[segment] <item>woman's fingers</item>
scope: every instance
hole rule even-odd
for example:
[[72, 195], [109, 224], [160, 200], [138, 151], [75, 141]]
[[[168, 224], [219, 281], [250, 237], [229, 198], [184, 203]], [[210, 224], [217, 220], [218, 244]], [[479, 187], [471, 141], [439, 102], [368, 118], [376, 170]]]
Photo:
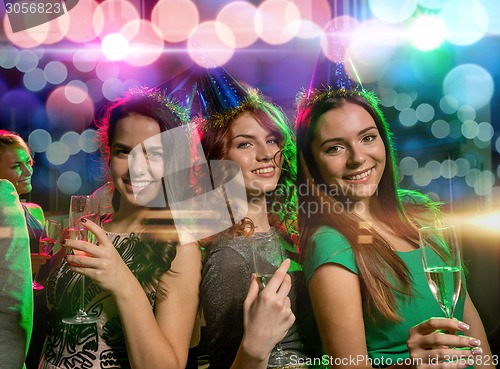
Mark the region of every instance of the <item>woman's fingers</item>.
[[267, 285], [264, 289], [265, 290], [270, 291], [277, 292], [287, 275], [287, 272], [290, 266], [290, 259], [285, 259], [280, 266], [273, 275], [273, 276], [269, 281]]
[[467, 324], [454, 319], [440, 318], [431, 318], [417, 325], [410, 330], [422, 335], [427, 335], [434, 332], [439, 330], [446, 331], [458, 331], [465, 332], [470, 328]]

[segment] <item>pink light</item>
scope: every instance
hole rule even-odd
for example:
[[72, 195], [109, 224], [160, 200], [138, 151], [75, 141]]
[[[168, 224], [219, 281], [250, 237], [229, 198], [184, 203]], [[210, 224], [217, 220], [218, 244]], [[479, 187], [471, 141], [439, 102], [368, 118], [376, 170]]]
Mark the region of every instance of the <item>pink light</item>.
[[187, 40], [190, 34], [199, 24], [199, 12], [195, 4], [189, 0], [160, 0], [153, 9], [151, 17], [153, 24], [161, 31], [163, 39], [168, 42], [178, 42]]
[[134, 20], [129, 22], [123, 27], [121, 28], [120, 32], [128, 41], [130, 48], [127, 57], [123, 59], [131, 65], [138, 66], [144, 66], [152, 64], [159, 58], [163, 51], [164, 43], [162, 35], [159, 29], [155, 25], [148, 21], [142, 20]]
[[117, 61], [118, 60], [122, 60], [126, 58], [129, 52], [130, 47], [127, 39], [122, 35], [118, 33], [112, 33], [114, 34], [109, 34], [104, 37], [101, 44], [101, 49], [105, 57], [111, 60]]
[[64, 36], [69, 40], [76, 42], [87, 42], [95, 39], [97, 35], [91, 23], [95, 12], [98, 6], [97, 2], [93, 0], [87, 0], [83, 1], [79, 1], [73, 9], [57, 19], [61, 29], [67, 29]]
[[217, 17], [217, 21], [227, 26], [233, 33], [235, 40], [235, 46], [239, 48], [247, 47], [253, 44], [258, 38], [254, 25], [254, 19], [257, 11], [256, 7], [249, 3], [244, 1], [233, 1], [221, 9]]
[[[93, 18], [93, 25], [95, 33], [100, 37], [112, 33], [116, 33], [120, 32], [120, 29], [134, 20], [141, 20], [138, 12], [134, 5], [130, 2], [125, 0], [108, 0], [101, 3], [95, 10]], [[135, 33], [139, 31], [139, 24], [135, 24], [136, 28], [132, 31]]]
[[234, 37], [230, 29], [224, 24], [217, 22], [209, 21], [199, 25], [191, 35], [188, 41], [188, 51], [191, 58], [194, 61], [198, 64], [205, 67], [213, 67], [217, 65], [222, 65], [229, 61], [234, 53], [235, 45]]

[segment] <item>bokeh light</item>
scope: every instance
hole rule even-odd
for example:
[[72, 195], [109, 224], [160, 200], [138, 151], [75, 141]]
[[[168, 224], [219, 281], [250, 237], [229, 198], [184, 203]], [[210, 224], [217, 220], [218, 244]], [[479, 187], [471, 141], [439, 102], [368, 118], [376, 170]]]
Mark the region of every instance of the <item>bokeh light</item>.
[[57, 19], [58, 22], [67, 25], [67, 30], [65, 34], [66, 39], [79, 43], [89, 42], [97, 37], [92, 21], [94, 14], [99, 4], [94, 0], [86, 0], [84, 1], [78, 1], [74, 8]]
[[5, 69], [10, 69], [15, 67], [20, 59], [20, 52], [17, 48], [10, 46], [5, 46], [0, 49], [0, 66], [4, 68]]
[[410, 108], [413, 102], [413, 100], [409, 94], [405, 93], [399, 93], [397, 96], [394, 106], [397, 110], [402, 111], [406, 110]]
[[58, 141], [59, 142], [54, 142], [49, 145], [46, 151], [46, 156], [48, 161], [53, 165], [60, 165], [65, 163], [68, 159], [70, 155], [70, 151], [67, 145], [63, 143]]
[[35, 69], [31, 71], [24, 74], [23, 79], [23, 83], [28, 90], [35, 92], [42, 90], [46, 85], [47, 81], [43, 70], [39, 68], [35, 68]]
[[67, 67], [62, 62], [58, 61], [52, 61], [47, 63], [44, 69], [45, 79], [50, 83], [56, 85], [61, 83], [67, 78], [68, 72]]
[[485, 106], [490, 102], [494, 89], [494, 83], [492, 78], [488, 71], [478, 65], [472, 64], [461, 64], [456, 67], [447, 74], [443, 82], [443, 91], [444, 95], [449, 95], [453, 96], [458, 100], [460, 105], [470, 105], [476, 109], [479, 109]]
[[257, 10], [256, 6], [244, 1], [235, 1], [230, 3], [229, 3], [222, 8], [219, 13], [216, 20], [220, 24], [224, 24], [230, 29], [234, 37], [235, 47], [238, 48], [244, 48], [250, 46], [259, 38], [254, 26], [254, 20]]
[[417, 5], [417, 0], [368, 0], [368, 4], [370, 9], [375, 16], [380, 19], [386, 22], [391, 23], [397, 23], [402, 22], [409, 18], [413, 14], [416, 9]]
[[431, 178], [434, 179], [438, 179], [441, 175], [441, 164], [439, 161], [435, 160], [432, 160], [427, 163], [426, 163], [425, 167], [429, 172], [431, 174]]
[[307, 39], [319, 36], [326, 25], [330, 20], [332, 16], [331, 12], [331, 8], [328, 0], [292, 0], [298, 9], [300, 13], [299, 27], [296, 37]]
[[356, 71], [352, 70], [350, 64], [345, 65], [349, 75], [356, 75], [356, 72], [364, 83], [377, 81], [386, 69], [394, 53], [396, 48], [401, 42], [400, 32], [398, 28], [376, 19], [372, 19], [359, 24], [353, 35], [351, 43], [348, 47], [347, 52], [347, 57], [352, 59], [352, 61], [356, 66]]
[[223, 65], [230, 60], [234, 53], [235, 47], [235, 39], [230, 29], [223, 24], [211, 21], [202, 23], [193, 31], [188, 40], [188, 51], [191, 59], [199, 65], [208, 68]]
[[414, 172], [413, 177], [412, 177], [415, 184], [419, 186], [424, 187], [428, 185], [432, 180], [432, 174], [428, 169], [424, 167], [425, 168], [419, 168]]
[[431, 127], [431, 131], [435, 138], [442, 139], [449, 135], [451, 130], [448, 122], [444, 120], [440, 119], [433, 122]]
[[432, 120], [433, 119], [435, 115], [435, 111], [433, 106], [427, 103], [421, 103], [416, 109], [416, 113], [418, 120], [419, 120], [423, 122], [428, 122]]
[[458, 174], [458, 167], [454, 160], [448, 159], [444, 161], [443, 161], [441, 165], [441, 176], [447, 179], [450, 179], [454, 177]]
[[490, 171], [486, 170], [487, 171], [482, 171], [478, 176], [474, 184], [474, 190], [477, 195], [482, 196], [490, 194], [492, 190], [495, 183], [495, 178], [494, 174]]
[[38, 66], [39, 60], [38, 55], [34, 52], [30, 50], [21, 50], [19, 54], [19, 60], [17, 64], [16, 63], [16, 68], [21, 72], [28, 72], [33, 70]]
[[87, 153], [91, 153], [97, 151], [99, 147], [98, 143], [97, 132], [96, 130], [92, 129], [88, 129], [84, 131], [80, 135], [79, 139], [79, 143], [81, 150]]
[[477, 122], [476, 122], [472, 120], [467, 120], [462, 124], [461, 131], [463, 135], [463, 136], [469, 139], [474, 139], [477, 135], [479, 132], [479, 128]]
[[60, 191], [65, 194], [70, 195], [74, 194], [80, 189], [82, 185], [82, 181], [81, 176], [77, 173], [73, 171], [67, 171], [62, 173], [57, 180], [57, 186]]
[[488, 24], [488, 16], [484, 7], [478, 0], [454, 0], [447, 3], [440, 13], [440, 17], [444, 20], [447, 28], [447, 40], [451, 43], [462, 46], [466, 45], [470, 45], [480, 40], [485, 35]]
[[105, 57], [109, 59], [114, 61], [121, 60], [125, 59], [129, 52], [130, 47], [128, 42], [126, 38], [122, 35], [118, 33], [113, 33], [105, 36], [102, 41], [101, 46], [101, 50]]
[[467, 174], [470, 169], [470, 164], [468, 160], [464, 158], [459, 158], [455, 160], [455, 162], [457, 165], [458, 170], [456, 176], [459, 177], [463, 177]]
[[94, 11], [93, 20], [93, 25], [95, 33], [100, 37], [103, 37], [108, 34], [113, 33], [119, 33], [120, 31], [126, 24], [130, 24], [131, 27], [135, 27], [130, 30], [134, 37], [139, 31], [140, 24], [132, 21], [136, 21], [140, 20], [140, 16], [136, 8], [133, 3], [125, 0], [107, 0], [107, 1], [100, 3]]
[[93, 121], [94, 113], [94, 106], [92, 100], [88, 97], [80, 103], [76, 104], [68, 100], [66, 93], [66, 86], [60, 86], [52, 91], [47, 100], [46, 105], [47, 115], [52, 126], [61, 128], [62, 129], [80, 131], [87, 127]]
[[457, 98], [453, 96], [449, 95], [441, 97], [440, 104], [439, 103], [440, 108], [444, 113], [448, 114], [452, 114], [456, 112], [458, 110], [459, 106], [459, 102]]
[[28, 139], [28, 144], [31, 150], [37, 153], [42, 153], [46, 151], [49, 146], [52, 142], [52, 138], [49, 132], [43, 129], [35, 129], [29, 134]]
[[89, 96], [88, 93], [88, 89], [85, 83], [81, 81], [77, 80], [73, 80], [68, 83], [65, 87], [65, 95], [68, 101], [74, 104], [79, 104], [86, 100]]
[[446, 37], [446, 27], [443, 21], [440, 17], [427, 15], [429, 16], [421, 16], [414, 20], [409, 30], [409, 38], [414, 47], [423, 51], [430, 51], [439, 47], [444, 41]]
[[495, 148], [498, 154], [499, 153], [500, 155], [500, 138], [499, 136], [496, 140], [495, 144]]
[[465, 177], [466, 184], [470, 187], [474, 187], [475, 184], [481, 172], [480, 170], [476, 168], [471, 168], [467, 173]]
[[476, 111], [472, 106], [468, 105], [461, 105], [457, 111], [457, 116], [460, 121], [464, 122], [468, 120], [474, 120], [476, 117]]
[[125, 87], [123, 83], [120, 79], [116, 78], [109, 78], [103, 82], [101, 89], [101, 92], [102, 96], [111, 101], [115, 99], [121, 95], [125, 91]]
[[116, 63], [112, 61], [103, 60], [98, 62], [95, 69], [96, 69], [96, 76], [102, 81], [104, 81], [110, 78], [115, 78], [119, 76], [120, 70], [120, 69]]
[[488, 16], [488, 24], [487, 31], [491, 34], [496, 35], [500, 35], [500, 8], [497, 0], [479, 0], [485, 9]]
[[83, 49], [74, 51], [76, 52], [73, 55], [73, 64], [78, 71], [84, 72], [88, 72], [92, 71], [96, 67], [97, 61], [97, 53], [94, 51]]
[[134, 20], [129, 22], [120, 29], [120, 33], [126, 38], [130, 46], [128, 54], [124, 60], [129, 64], [135, 66], [144, 66], [152, 64], [159, 58], [163, 51], [164, 43], [160, 30], [155, 25], [148, 21], [144, 20]]
[[419, 166], [418, 162], [414, 157], [408, 156], [409, 157], [405, 157], [400, 161], [399, 165], [399, 169], [401, 173], [407, 176], [409, 176], [413, 175], [418, 168]]
[[402, 125], [407, 127], [412, 126], [416, 123], [418, 119], [417, 117], [417, 113], [414, 109], [410, 108], [403, 111], [399, 113], [399, 119]]
[[482, 141], [486, 142], [490, 142], [494, 135], [494, 129], [492, 125], [488, 122], [480, 122], [478, 126], [479, 132], [478, 130], [477, 138]]
[[299, 30], [300, 11], [294, 3], [287, 0], [268, 0], [261, 3], [257, 9], [254, 20], [255, 29], [260, 38], [265, 42], [272, 45], [277, 45], [286, 43], [296, 36]]
[[160, 0], [153, 9], [151, 17], [152, 22], [160, 31], [164, 40], [168, 42], [179, 42], [187, 40], [190, 34], [199, 24], [199, 12], [195, 4], [190, 0]]
[[75, 155], [81, 151], [80, 144], [79, 145], [80, 135], [76, 132], [72, 131], [68, 131], [62, 135], [60, 139], [60, 142], [64, 143], [67, 147], [69, 150], [69, 154], [71, 155]]

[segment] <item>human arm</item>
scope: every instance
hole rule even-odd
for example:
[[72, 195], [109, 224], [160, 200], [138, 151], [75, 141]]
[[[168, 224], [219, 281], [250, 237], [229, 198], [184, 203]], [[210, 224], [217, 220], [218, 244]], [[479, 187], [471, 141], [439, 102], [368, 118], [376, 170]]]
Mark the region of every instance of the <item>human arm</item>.
[[111, 292], [115, 299], [119, 310], [128, 351], [129, 360], [132, 368], [137, 369], [147, 368], [178, 369], [184, 368], [186, 364], [190, 340], [199, 301], [198, 293], [199, 289], [201, 262], [201, 253], [197, 244], [178, 245], [176, 257], [172, 263], [171, 270], [162, 276], [161, 284], [166, 290], [166, 297], [157, 295], [155, 313], [142, 287], [120, 256], [101, 228], [87, 220], [84, 225], [97, 235], [99, 247], [82, 241], [67, 240], [66, 246], [89, 253], [93, 257], [67, 255], [68, 262], [79, 266], [69, 266], [72, 270], [93, 279], [97, 283]]
[[[368, 342], [365, 333], [363, 306], [360, 281], [354, 257], [347, 240], [334, 231], [319, 232], [312, 237], [304, 267], [307, 274], [311, 299], [325, 351], [329, 355], [334, 358], [345, 359], [352, 367], [352, 362], [346, 359], [357, 358], [356, 367], [370, 367], [370, 363], [363, 359], [368, 356], [368, 347], [373, 347], [374, 341]], [[387, 344], [392, 346], [379, 346], [377, 350], [386, 347], [390, 350], [394, 343], [398, 345], [398, 352], [404, 353], [405, 336], [407, 337], [408, 355], [414, 359], [413, 364], [420, 367], [426, 367], [429, 362], [429, 358], [439, 358], [441, 365], [446, 354], [450, 357], [464, 357], [470, 354], [470, 350], [440, 349], [443, 345], [469, 348], [473, 346], [469, 338], [457, 336], [453, 334], [441, 334], [438, 330], [465, 331], [465, 326], [459, 327], [459, 321], [448, 319], [430, 319], [407, 331], [409, 324], [402, 322], [398, 338], [392, 336]], [[373, 323], [366, 323], [371, 325], [366, 328], [373, 338], [374, 328], [378, 330], [385, 326], [377, 324], [372, 328]], [[446, 367], [459, 367], [460, 363], [447, 363]], [[377, 333], [375, 337], [382, 337], [394, 328], [381, 335]], [[402, 319], [406, 319], [403, 312]], [[392, 363], [387, 361], [386, 365]]]
[[6, 180], [0, 180], [0, 321], [0, 364], [4, 364], [12, 368], [22, 368], [31, 336], [33, 319], [33, 302], [29, 244], [28, 234], [23, 210], [21, 206], [14, 186]]

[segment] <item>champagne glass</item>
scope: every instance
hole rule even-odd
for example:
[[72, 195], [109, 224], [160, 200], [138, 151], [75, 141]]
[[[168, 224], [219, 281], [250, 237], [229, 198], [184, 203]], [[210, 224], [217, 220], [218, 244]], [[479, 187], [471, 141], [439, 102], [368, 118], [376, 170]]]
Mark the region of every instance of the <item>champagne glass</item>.
[[[61, 224], [57, 221], [46, 219], [42, 232], [39, 239], [39, 255], [43, 256], [47, 259], [50, 259], [53, 249], [59, 238], [61, 231]], [[33, 281], [32, 286], [34, 290], [43, 290], [44, 286], [36, 280], [40, 271], [40, 267], [36, 273]]]
[[435, 227], [423, 227], [419, 231], [420, 248], [424, 270], [430, 289], [447, 318], [452, 318], [454, 310], [460, 294], [461, 282], [461, 270], [462, 272], [460, 251], [454, 226], [437, 226]]
[[[99, 198], [91, 196], [72, 196], [71, 198], [69, 218], [69, 239], [84, 240], [95, 244], [96, 240], [95, 235], [84, 227], [81, 221], [83, 218], [88, 219], [99, 225], [100, 223], [99, 204]], [[78, 312], [74, 317], [61, 319], [65, 324], [90, 324], [98, 321], [100, 317], [88, 315], [85, 311], [85, 303], [84, 299], [85, 291], [85, 277], [82, 275], [80, 279], [81, 287], [80, 306]], [[81, 256], [88, 256], [88, 254], [82, 251], [73, 249], [74, 254]]]
[[[252, 241], [252, 249], [254, 265], [254, 269], [259, 287], [260, 291], [265, 288], [275, 272], [284, 260], [284, 255], [282, 246], [278, 235], [273, 233], [273, 236], [265, 238], [255, 237]], [[268, 363], [268, 367], [279, 367], [293, 364], [290, 356], [295, 352], [283, 350], [279, 342], [271, 352]]]

